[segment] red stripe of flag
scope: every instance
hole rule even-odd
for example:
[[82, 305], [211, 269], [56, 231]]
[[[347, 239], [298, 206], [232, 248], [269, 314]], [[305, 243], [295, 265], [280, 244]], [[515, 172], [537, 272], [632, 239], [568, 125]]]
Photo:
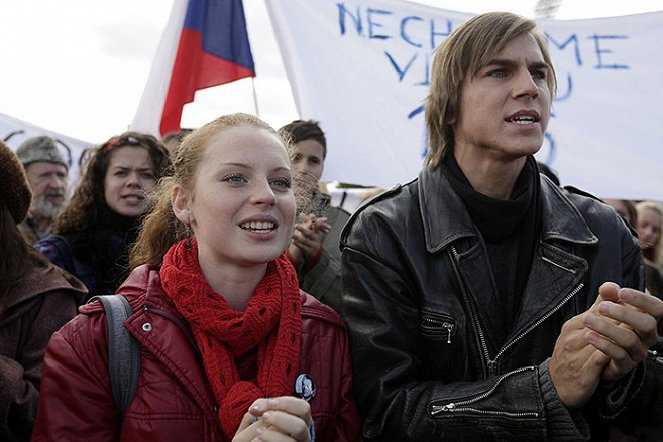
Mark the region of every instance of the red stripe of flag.
[[194, 28], [184, 27], [182, 31], [172, 73], [170, 84], [166, 98], [159, 127], [161, 135], [179, 130], [184, 105], [193, 101], [196, 90], [202, 89], [227, 83], [246, 77], [255, 77], [255, 71], [241, 64], [222, 58], [203, 49], [203, 38], [214, 39], [214, 41], [207, 41], [205, 47], [210, 47], [210, 43], [227, 47], [235, 45], [248, 52], [251, 68], [252, 62], [241, 0], [189, 0], [187, 22], [191, 21], [189, 14], [196, 13], [206, 14], [210, 10], [214, 10], [216, 18], [220, 14], [228, 14], [222, 18], [225, 23], [232, 22], [232, 26], [220, 27], [218, 23], [208, 17], [192, 18], [203, 28], [202, 32]]

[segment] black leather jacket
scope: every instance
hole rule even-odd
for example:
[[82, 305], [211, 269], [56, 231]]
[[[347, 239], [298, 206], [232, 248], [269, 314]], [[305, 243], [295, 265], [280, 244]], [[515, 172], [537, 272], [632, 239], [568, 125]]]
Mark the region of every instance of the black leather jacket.
[[[356, 211], [344, 229], [341, 240], [343, 268], [343, 312], [351, 340], [357, 404], [364, 420], [363, 435], [366, 439], [404, 441], [455, 440], [578, 440], [607, 431], [599, 416], [617, 417], [624, 413], [624, 398], [642, 393], [646, 364], [641, 364], [628, 379], [603, 390], [581, 410], [570, 412], [559, 401], [547, 371], [547, 363], [563, 323], [591, 307], [602, 283], [611, 280], [621, 285], [643, 289], [643, 265], [637, 241], [614, 210], [590, 197], [554, 186], [547, 178], [541, 177], [542, 229], [515, 325], [505, 325], [512, 331], [502, 345], [491, 338], [503, 327], [500, 301], [484, 245], [463, 204], [440, 171], [423, 171], [418, 179], [385, 192]], [[616, 388], [626, 395], [615, 401]], [[656, 400], [651, 396], [640, 396], [639, 401]]]

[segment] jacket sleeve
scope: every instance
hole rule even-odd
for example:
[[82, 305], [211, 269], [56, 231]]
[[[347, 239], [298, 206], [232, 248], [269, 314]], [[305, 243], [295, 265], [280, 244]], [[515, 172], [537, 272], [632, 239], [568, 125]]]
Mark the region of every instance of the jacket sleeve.
[[0, 355], [0, 440], [15, 441], [29, 439], [30, 434], [29, 430], [33, 425], [36, 412], [38, 397], [38, 384], [25, 379], [26, 372], [21, 363], [8, 356]]
[[33, 246], [50, 261], [50, 262], [74, 275], [77, 275], [73, 260], [71, 249], [65, 238], [55, 235], [50, 235], [45, 238], [38, 241]]
[[[550, 404], [545, 405], [538, 366], [526, 366], [506, 374], [473, 381], [445, 380], [438, 374], [430, 372], [427, 353], [419, 331], [421, 321], [416, 290], [408, 279], [409, 270], [398, 258], [403, 254], [387, 238], [391, 233], [388, 227], [375, 225], [378, 221], [359, 218], [343, 239], [343, 314], [349, 333], [354, 371], [354, 391], [360, 416], [363, 420], [362, 436], [368, 440], [493, 440], [582, 440], [586, 437], [560, 402], [554, 403], [555, 394], [549, 395]], [[559, 413], [554, 428], [562, 437], [555, 438], [547, 423], [547, 408]], [[449, 354], [449, 358], [466, 356]]]
[[[599, 408], [600, 415], [607, 419], [614, 419], [616, 423], [626, 434], [647, 440], [657, 440], [663, 433], [663, 358], [655, 352], [650, 352], [649, 357], [638, 365], [630, 374], [616, 382], [601, 387], [599, 392], [602, 398]], [[624, 279], [623, 286], [635, 288], [644, 291], [644, 266], [637, 240], [627, 230], [623, 239], [625, 253], [623, 257], [624, 267]], [[659, 336], [659, 343], [652, 348], [660, 353], [661, 345], [661, 340]], [[661, 321], [659, 320], [659, 335], [661, 328]]]
[[312, 268], [307, 270], [305, 264], [298, 271], [301, 281], [300, 285], [302, 289], [315, 297], [322, 302], [333, 308], [340, 313], [341, 289], [341, 268], [340, 253], [336, 256], [330, 252], [328, 248], [324, 246], [322, 254], [318, 262]]
[[91, 316], [79, 315], [53, 335], [47, 346], [44, 362], [40, 396], [36, 422], [32, 441], [112, 441], [119, 440], [118, 414], [113, 401], [108, 372], [107, 335], [101, 315]]
[[329, 209], [328, 214], [333, 228], [325, 236], [323, 242], [323, 251], [321, 256], [317, 263], [311, 268], [307, 269], [305, 264], [297, 271], [300, 278], [300, 285], [303, 290], [311, 294], [322, 302], [330, 306], [340, 314], [341, 312], [341, 293], [342, 289], [341, 270], [341, 253], [339, 249], [339, 242], [342, 229], [350, 215], [342, 209], [334, 207]]
[[360, 432], [360, 423], [353, 395], [353, 379], [351, 358], [349, 345], [346, 332], [343, 332], [341, 339], [342, 343], [341, 362], [341, 387], [339, 404], [338, 417], [336, 425], [336, 435], [332, 440], [340, 442], [355, 442], [360, 440], [359, 436]]
[[638, 366], [632, 376], [627, 379], [626, 386], [622, 388], [612, 388], [607, 392], [605, 401], [600, 411], [603, 417], [615, 419], [616, 424], [625, 434], [638, 438], [637, 440], [659, 440], [663, 432], [663, 357], [651, 356]]
[[23, 440], [28, 440], [35, 420], [37, 409], [44, 351], [51, 334], [76, 315], [76, 299], [63, 290], [40, 295], [30, 310], [31, 318], [21, 318], [26, 324], [25, 338], [16, 358], [5, 355], [0, 355], [0, 440], [6, 441]]

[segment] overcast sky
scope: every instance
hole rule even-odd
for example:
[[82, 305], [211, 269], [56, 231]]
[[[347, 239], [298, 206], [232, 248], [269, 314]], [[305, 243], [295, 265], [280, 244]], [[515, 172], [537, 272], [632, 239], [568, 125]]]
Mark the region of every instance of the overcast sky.
[[[97, 143], [127, 129], [138, 105], [161, 34], [169, 17], [173, 0], [1, 0], [0, 15], [4, 20], [0, 29], [0, 112], [66, 135]], [[292, 96], [264, 3], [277, 0], [244, 0], [248, 31], [257, 72], [255, 86], [260, 116], [277, 128], [298, 117]], [[198, 92], [194, 103], [185, 107], [182, 125], [192, 127], [206, 123], [218, 115], [240, 111], [255, 113], [252, 81], [248, 79]], [[557, 19], [589, 18], [663, 10], [663, 0], [563, 0], [557, 15]], [[478, 13], [499, 9], [534, 17], [535, 0], [421, 0], [416, 2], [450, 10]]]

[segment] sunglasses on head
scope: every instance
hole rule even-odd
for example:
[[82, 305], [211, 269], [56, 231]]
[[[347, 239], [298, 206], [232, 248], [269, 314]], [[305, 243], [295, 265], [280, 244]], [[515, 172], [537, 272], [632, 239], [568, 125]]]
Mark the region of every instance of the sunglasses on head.
[[143, 144], [139, 139], [133, 136], [117, 136], [108, 141], [106, 145], [102, 150], [103, 153], [108, 153], [112, 149], [119, 146], [139, 146]]

